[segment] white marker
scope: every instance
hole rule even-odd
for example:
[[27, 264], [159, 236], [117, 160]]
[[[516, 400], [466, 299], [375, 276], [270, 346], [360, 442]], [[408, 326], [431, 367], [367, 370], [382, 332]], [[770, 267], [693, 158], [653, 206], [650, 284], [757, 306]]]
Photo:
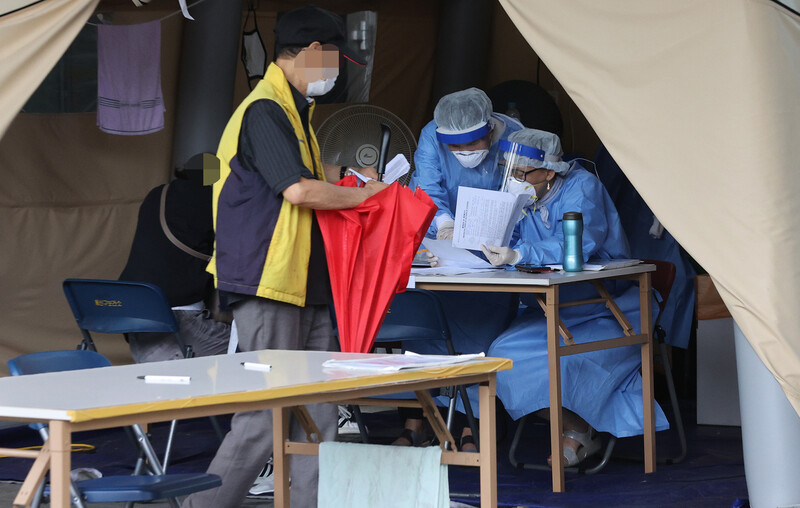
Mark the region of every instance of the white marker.
[[270, 371], [272, 367], [270, 364], [266, 364], [253, 362], [241, 362], [241, 364], [245, 370], [262, 371]]
[[145, 383], [152, 384], [190, 384], [191, 378], [190, 376], [180, 376], [158, 375], [146, 375], [144, 376], [138, 376], [137, 379], [143, 379]]

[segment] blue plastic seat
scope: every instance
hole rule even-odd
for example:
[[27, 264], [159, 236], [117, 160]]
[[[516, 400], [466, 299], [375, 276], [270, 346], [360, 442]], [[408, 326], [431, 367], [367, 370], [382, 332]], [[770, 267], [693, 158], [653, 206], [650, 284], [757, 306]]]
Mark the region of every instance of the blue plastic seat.
[[[191, 473], [170, 475], [163, 474], [122, 476], [109, 476], [72, 483], [71, 489], [74, 504], [82, 506], [84, 502], [141, 502], [162, 499], [169, 499], [172, 506], [178, 506], [177, 497], [219, 486], [221, 482], [220, 476], [203, 473]], [[87, 350], [67, 350], [25, 354], [9, 360], [8, 365], [10, 373], [15, 376], [106, 367], [112, 366], [110, 361], [99, 353]], [[157, 472], [164, 472], [146, 436], [138, 425], [131, 426], [150, 463], [150, 467]], [[47, 426], [36, 422], [30, 426], [41, 433], [43, 440], [47, 440]], [[43, 491], [35, 498], [34, 506], [38, 505]]]
[[147, 502], [165, 499], [172, 499], [199, 491], [215, 488], [221, 485], [221, 478], [216, 475], [201, 473], [186, 473], [184, 474], [171, 474], [147, 476], [142, 475], [132, 476], [111, 476], [75, 482], [74, 485], [81, 494], [84, 500], [89, 503], [112, 502]]

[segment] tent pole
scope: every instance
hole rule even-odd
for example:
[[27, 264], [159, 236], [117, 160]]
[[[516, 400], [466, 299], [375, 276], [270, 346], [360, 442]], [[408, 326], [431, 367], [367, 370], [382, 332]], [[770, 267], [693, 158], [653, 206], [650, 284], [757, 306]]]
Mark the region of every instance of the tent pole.
[[241, 1], [206, 1], [192, 8], [191, 12], [196, 21], [184, 20], [184, 27], [180, 63], [173, 156], [173, 167], [180, 167], [193, 155], [203, 152], [216, 153], [221, 134], [233, 110], [234, 90], [242, 16]]
[[432, 91], [434, 104], [444, 95], [471, 87], [484, 88], [488, 65], [488, 51], [493, 2], [487, 0], [443, 0], [441, 4], [439, 24], [434, 82]]

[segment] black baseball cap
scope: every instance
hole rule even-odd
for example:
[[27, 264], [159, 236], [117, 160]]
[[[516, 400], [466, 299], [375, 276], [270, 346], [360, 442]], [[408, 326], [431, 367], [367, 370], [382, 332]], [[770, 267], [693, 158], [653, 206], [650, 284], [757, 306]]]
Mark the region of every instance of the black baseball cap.
[[324, 9], [312, 6], [307, 6], [284, 13], [278, 20], [274, 30], [275, 36], [276, 51], [289, 47], [305, 47], [316, 41], [322, 44], [332, 44], [336, 46], [344, 57], [359, 65], [365, 65], [354, 49], [348, 46], [345, 37], [345, 25], [343, 19], [338, 15]]

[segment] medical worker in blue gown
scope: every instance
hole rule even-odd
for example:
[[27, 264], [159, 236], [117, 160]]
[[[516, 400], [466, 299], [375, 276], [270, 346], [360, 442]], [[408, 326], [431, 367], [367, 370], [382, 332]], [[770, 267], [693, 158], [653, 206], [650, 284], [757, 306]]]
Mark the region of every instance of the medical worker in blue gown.
[[[523, 127], [518, 121], [505, 115], [492, 112], [492, 104], [487, 94], [476, 87], [448, 94], [440, 99], [434, 111], [434, 119], [423, 128], [414, 157], [415, 171], [409, 185], [412, 189], [420, 186], [432, 199], [439, 208], [426, 236], [443, 240], [452, 240], [454, 229], [454, 217], [459, 186], [496, 190], [500, 190], [503, 180], [502, 170], [498, 169], [498, 143]], [[455, 349], [459, 353], [486, 352], [493, 339], [507, 327], [516, 312], [518, 299], [513, 295], [493, 293], [449, 293], [438, 293], [450, 328]], [[414, 417], [406, 426], [407, 431], [397, 444], [412, 444], [419, 441], [419, 432], [422, 428], [422, 420]], [[433, 354], [449, 354], [442, 342], [425, 343], [415, 342], [412, 348], [415, 352]]]
[[[605, 189], [596, 177], [578, 164], [563, 162], [560, 140], [555, 134], [526, 128], [510, 135], [502, 156], [508, 160], [507, 192], [530, 195], [524, 214], [517, 225], [509, 247], [483, 246], [483, 252], [494, 266], [522, 263], [538, 265], [562, 263], [563, 243], [561, 220], [563, 213], [571, 211], [582, 213], [584, 227], [582, 246], [585, 260], [598, 259], [629, 258], [629, 249], [618, 215]], [[600, 444], [595, 431], [603, 431], [621, 437], [643, 434], [642, 383], [638, 370], [641, 362], [639, 345], [568, 356], [561, 359], [564, 418], [564, 453], [567, 466], [572, 466], [599, 450]], [[513, 359], [513, 370], [499, 373], [497, 379], [497, 394], [513, 419], [542, 410], [540, 415], [547, 418], [549, 405], [548, 366], [545, 315], [537, 303], [522, 299], [529, 306], [492, 344], [488, 351], [489, 356]], [[621, 326], [602, 303], [563, 308], [560, 312], [561, 318], [578, 343], [622, 336]], [[634, 284], [625, 282], [615, 286], [606, 284], [614, 299], [639, 334], [639, 288]], [[563, 302], [599, 296], [589, 283], [563, 286], [559, 299]], [[662, 410], [656, 407], [656, 429], [663, 430], [668, 426]]]

